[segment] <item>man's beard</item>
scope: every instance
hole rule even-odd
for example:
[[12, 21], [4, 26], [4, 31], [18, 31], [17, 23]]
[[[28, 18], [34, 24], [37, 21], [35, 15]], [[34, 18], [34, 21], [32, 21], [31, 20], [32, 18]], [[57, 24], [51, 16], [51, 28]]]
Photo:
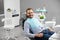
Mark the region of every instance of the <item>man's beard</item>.
[[33, 14], [32, 17], [30, 16], [26, 16], [26, 18], [32, 18], [33, 18]]

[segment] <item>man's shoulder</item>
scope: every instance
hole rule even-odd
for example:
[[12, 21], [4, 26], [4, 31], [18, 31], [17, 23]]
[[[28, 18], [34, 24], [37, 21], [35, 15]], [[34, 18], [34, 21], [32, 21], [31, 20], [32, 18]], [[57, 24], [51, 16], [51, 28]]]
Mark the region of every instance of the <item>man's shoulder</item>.
[[28, 18], [26, 21], [25, 19], [25, 23], [29, 23]]

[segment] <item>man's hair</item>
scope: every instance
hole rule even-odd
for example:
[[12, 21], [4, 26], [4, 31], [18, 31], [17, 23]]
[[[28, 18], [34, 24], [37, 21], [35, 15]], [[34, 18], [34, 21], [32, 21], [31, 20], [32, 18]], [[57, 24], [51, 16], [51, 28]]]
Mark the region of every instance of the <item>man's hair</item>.
[[29, 10], [34, 10], [32, 8], [28, 8], [27, 7], [26, 12]]

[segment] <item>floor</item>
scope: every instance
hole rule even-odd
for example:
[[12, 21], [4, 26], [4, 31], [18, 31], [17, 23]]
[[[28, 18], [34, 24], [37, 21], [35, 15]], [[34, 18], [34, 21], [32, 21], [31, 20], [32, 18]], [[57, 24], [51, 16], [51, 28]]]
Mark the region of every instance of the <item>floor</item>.
[[27, 40], [23, 33], [22, 27], [20, 26], [13, 29], [9, 30], [7, 30], [2, 27], [0, 27], [0, 40]]

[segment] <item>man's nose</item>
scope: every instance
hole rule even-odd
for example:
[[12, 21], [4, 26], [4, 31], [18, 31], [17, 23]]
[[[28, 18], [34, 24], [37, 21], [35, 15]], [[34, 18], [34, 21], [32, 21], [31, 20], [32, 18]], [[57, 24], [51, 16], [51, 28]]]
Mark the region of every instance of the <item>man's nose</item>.
[[30, 15], [32, 15], [31, 13]]

